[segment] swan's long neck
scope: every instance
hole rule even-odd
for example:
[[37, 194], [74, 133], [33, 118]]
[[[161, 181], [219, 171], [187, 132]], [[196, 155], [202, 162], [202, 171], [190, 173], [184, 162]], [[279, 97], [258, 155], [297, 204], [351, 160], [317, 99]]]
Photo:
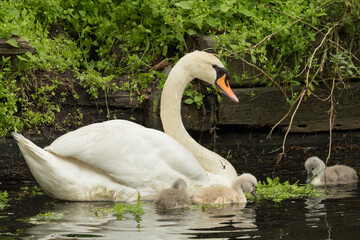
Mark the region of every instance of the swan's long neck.
[[175, 139], [188, 149], [195, 157], [206, 171], [219, 175], [224, 178], [224, 181], [230, 185], [232, 181], [237, 175], [235, 170], [229, 162], [217, 154], [205, 148], [196, 142], [187, 132], [183, 124], [181, 116], [181, 105], [183, 93], [186, 87], [194, 78], [190, 72], [186, 71], [186, 64], [191, 64], [180, 60], [171, 71], [164, 86], [161, 98], [160, 114], [164, 131]]

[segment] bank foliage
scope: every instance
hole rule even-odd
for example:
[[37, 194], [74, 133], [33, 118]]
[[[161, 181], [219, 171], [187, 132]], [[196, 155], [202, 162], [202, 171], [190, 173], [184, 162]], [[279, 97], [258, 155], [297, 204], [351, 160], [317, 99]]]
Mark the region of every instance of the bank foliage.
[[[247, 64], [256, 66], [262, 73], [254, 77], [245, 71], [241, 76], [233, 76], [239, 80], [249, 77], [255, 78], [254, 82], [283, 88], [291, 105], [298, 93], [293, 90], [294, 86], [305, 84], [309, 95], [321, 83], [329, 85], [335, 80], [344, 83], [346, 79], [357, 79], [359, 75], [359, 2], [355, 0], [290, 0], [286, 1], [254, 0], [190, 0], [186, 1], [170, 0], [125, 0], [121, 1], [109, 0], [46, 0], [2, 0], [0, 4], [0, 38], [9, 39], [8, 44], [17, 48], [17, 43], [10, 39], [15, 34], [28, 41], [30, 45], [36, 48], [36, 53], [27, 53], [17, 57], [16, 67], [9, 56], [0, 56], [0, 135], [3, 136], [10, 131], [34, 128], [48, 124], [54, 124], [57, 114], [61, 111], [60, 102], [54, 100], [54, 95], [61, 94], [63, 100], [77, 97], [76, 91], [59, 93], [57, 89], [62, 83], [56, 78], [38, 81], [37, 74], [42, 73], [43, 77], [49, 71], [62, 72], [70, 70], [92, 98], [97, 98], [100, 92], [108, 92], [122, 89], [135, 93], [140, 103], [147, 97], [143, 90], [149, 87], [161, 87], [166, 77], [159, 65], [174, 62], [188, 51], [192, 51], [196, 46], [197, 37], [201, 34], [214, 36], [217, 43], [215, 47], [221, 58], [249, 59]], [[203, 95], [194, 94], [191, 88], [186, 95], [193, 99], [186, 102], [201, 105]], [[113, 82], [114, 75], [128, 79], [120, 85]]]

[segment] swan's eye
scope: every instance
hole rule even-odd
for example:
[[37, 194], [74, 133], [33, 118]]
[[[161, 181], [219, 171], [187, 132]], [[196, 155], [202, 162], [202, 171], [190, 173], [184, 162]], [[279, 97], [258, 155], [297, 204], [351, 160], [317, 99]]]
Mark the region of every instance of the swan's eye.
[[220, 69], [219, 68], [216, 64], [212, 64], [212, 67], [216, 70]]
[[314, 170], [314, 168], [311, 169]]

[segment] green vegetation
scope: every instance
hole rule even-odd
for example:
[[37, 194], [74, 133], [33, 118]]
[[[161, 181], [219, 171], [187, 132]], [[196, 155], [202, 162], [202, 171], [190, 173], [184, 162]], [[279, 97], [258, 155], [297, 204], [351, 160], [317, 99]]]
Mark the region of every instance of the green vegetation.
[[[278, 177], [272, 179], [268, 177], [267, 182], [263, 182], [259, 181], [257, 188], [258, 200], [264, 200], [262, 199], [270, 200], [276, 202], [280, 202], [286, 199], [294, 199], [308, 197], [316, 197], [325, 196], [325, 192], [317, 190], [309, 184], [300, 186], [296, 183], [290, 185], [288, 181], [280, 183]], [[248, 194], [248, 200], [255, 199]]]
[[9, 206], [8, 201], [9, 201], [8, 194], [6, 191], [0, 191], [0, 210], [2, 210], [7, 207]]
[[34, 223], [32, 224], [37, 224], [40, 222], [46, 222], [60, 220], [63, 215], [62, 213], [50, 212], [51, 211], [44, 213], [40, 213], [35, 216], [28, 218], [22, 218], [16, 220], [18, 221], [23, 222]]
[[[188, 51], [195, 49], [197, 34], [206, 34], [214, 36], [217, 43], [215, 47], [221, 58], [232, 57], [245, 60], [247, 65], [256, 67], [259, 72], [255, 75], [245, 69], [241, 76], [233, 76], [238, 80], [250, 78], [256, 83], [261, 83], [268, 86], [277, 86], [281, 88], [290, 105], [294, 105], [302, 93], [292, 87], [304, 84], [306, 95], [311, 94], [320, 83], [331, 86], [334, 81], [343, 83], [346, 79], [359, 77], [359, 60], [352, 50], [358, 48], [359, 2], [354, 0], [309, 0], [295, 1], [221, 0], [217, 1], [191, 0], [184, 1], [172, 0], [132, 0], [116, 1], [112, 0], [68, 1], [54, 0], [45, 1], [39, 0], [20, 1], [16, 0], [5, 0], [0, 2], [0, 38], [7, 38], [9, 46], [18, 47], [17, 42], [10, 37], [15, 34], [28, 41], [30, 45], [36, 48], [36, 53], [28, 53], [15, 57], [17, 61], [16, 67], [10, 57], [0, 57], [0, 136], [4, 136], [8, 131], [39, 128], [45, 125], [56, 125], [56, 118], [61, 110], [61, 102], [79, 98], [72, 84], [65, 84], [53, 76], [59, 73], [70, 72], [87, 91], [92, 98], [97, 98], [100, 92], [107, 94], [120, 89], [130, 91], [138, 100], [140, 104], [147, 98], [147, 88], [161, 87], [166, 77], [161, 71], [165, 63], [173, 63]], [[201, 105], [205, 92], [194, 91], [198, 86], [188, 87], [185, 103]], [[72, 123], [81, 124], [81, 112], [66, 119], [68, 126]], [[120, 82], [115, 82], [115, 76], [122, 78]], [[66, 85], [65, 90], [59, 87]], [[112, 118], [107, 111], [107, 117]]]
[[35, 185], [30, 188], [26, 186], [27, 187], [22, 187], [21, 190], [23, 191], [19, 197], [20, 198], [22, 197], [20, 196], [29, 195], [30, 197], [34, 197], [40, 195], [44, 195], [44, 194], [41, 188], [40, 187]]
[[95, 211], [95, 215], [98, 216], [99, 216], [99, 212], [103, 213], [112, 213], [116, 216], [117, 220], [121, 221], [123, 219], [123, 215], [127, 213], [131, 213], [134, 217], [134, 220], [139, 223], [140, 223], [141, 219], [141, 215], [142, 216], [144, 212], [142, 208], [141, 207], [141, 197], [139, 193], [138, 196], [137, 203], [133, 205], [131, 204], [124, 205], [121, 203], [116, 204], [112, 209], [98, 209]]
[[63, 215], [62, 213], [50, 212], [51, 211], [44, 213], [40, 213], [36, 216], [32, 217], [28, 220], [28, 222], [35, 223], [41, 221], [52, 221], [59, 220]]

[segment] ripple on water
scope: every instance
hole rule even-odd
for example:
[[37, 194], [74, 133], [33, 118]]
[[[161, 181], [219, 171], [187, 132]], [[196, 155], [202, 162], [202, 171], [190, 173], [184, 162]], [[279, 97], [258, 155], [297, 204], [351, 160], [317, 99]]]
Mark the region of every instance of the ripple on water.
[[[125, 214], [122, 221], [118, 221], [114, 215], [107, 213], [95, 215], [96, 210], [104, 208], [112, 208], [115, 203], [103, 202], [68, 202], [56, 201], [45, 196], [38, 196], [34, 198], [25, 198], [21, 201], [14, 201], [11, 207], [0, 212], [0, 230], [0, 238], [8, 236], [17, 236], [24, 239], [90, 239], [187, 239], [195, 238], [205, 239], [247, 239], [251, 238], [266, 239], [278, 239], [282, 238], [291, 239], [357, 239], [360, 222], [360, 208], [359, 187], [347, 189], [332, 189], [329, 197], [292, 200], [284, 201], [280, 204], [267, 201], [263, 201], [244, 205], [227, 205], [199, 207], [183, 210], [161, 211], [156, 209], [152, 202], [143, 202], [142, 206], [145, 213], [138, 223], [131, 214]], [[39, 213], [49, 212], [61, 214], [62, 218], [55, 220], [38, 222], [38, 224], [25, 224], [15, 219], [35, 216]]]

